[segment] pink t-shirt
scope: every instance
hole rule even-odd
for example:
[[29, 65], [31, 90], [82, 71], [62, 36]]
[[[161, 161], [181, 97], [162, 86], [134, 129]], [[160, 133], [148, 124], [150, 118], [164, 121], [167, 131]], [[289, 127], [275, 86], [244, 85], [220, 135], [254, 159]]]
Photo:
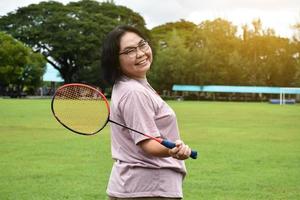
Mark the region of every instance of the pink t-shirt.
[[[111, 196], [123, 198], [138, 197], [155, 197], [159, 196], [164, 197], [182, 198], [182, 182], [186, 173], [184, 161], [177, 160], [171, 157], [162, 158], [149, 155], [142, 150], [138, 144], [139, 142], [149, 138], [131, 131], [127, 129], [111, 123], [111, 131], [112, 145], [111, 147], [113, 159], [116, 161], [113, 166], [107, 190], [107, 194]], [[180, 138], [175, 113], [160, 97], [149, 84], [146, 79], [136, 80], [123, 76], [115, 84], [112, 91], [110, 119], [134, 129], [152, 136], [165, 138], [171, 141], [175, 141]]]

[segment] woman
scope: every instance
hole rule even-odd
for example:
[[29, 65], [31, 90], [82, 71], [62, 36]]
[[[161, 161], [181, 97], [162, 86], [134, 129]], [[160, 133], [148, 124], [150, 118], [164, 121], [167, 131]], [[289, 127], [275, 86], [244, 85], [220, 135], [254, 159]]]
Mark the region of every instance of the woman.
[[166, 138], [171, 141], [176, 141], [176, 146], [172, 149], [168, 149], [157, 142], [119, 126], [111, 124], [112, 151], [112, 156], [115, 161], [112, 170], [108, 185], [107, 192], [111, 200], [124, 199], [182, 199], [182, 182], [186, 173], [185, 165], [183, 160], [187, 159], [191, 153], [191, 149], [181, 141], [179, 139], [179, 133], [175, 114], [171, 108], [163, 101], [147, 81], [146, 75], [152, 63], [152, 51], [145, 37], [136, 29], [132, 27], [123, 25], [117, 27], [109, 33], [103, 45], [102, 58], [102, 63], [105, 79], [113, 85], [111, 101], [111, 109], [110, 118], [127, 126], [155, 137]]

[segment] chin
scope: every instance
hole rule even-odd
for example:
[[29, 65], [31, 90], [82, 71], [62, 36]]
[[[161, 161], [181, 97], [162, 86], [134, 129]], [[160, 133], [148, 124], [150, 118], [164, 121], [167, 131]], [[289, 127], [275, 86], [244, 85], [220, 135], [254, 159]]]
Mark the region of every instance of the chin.
[[151, 64], [152, 63], [147, 64], [146, 66], [142, 67], [143, 71], [147, 72], [148, 71], [150, 70]]

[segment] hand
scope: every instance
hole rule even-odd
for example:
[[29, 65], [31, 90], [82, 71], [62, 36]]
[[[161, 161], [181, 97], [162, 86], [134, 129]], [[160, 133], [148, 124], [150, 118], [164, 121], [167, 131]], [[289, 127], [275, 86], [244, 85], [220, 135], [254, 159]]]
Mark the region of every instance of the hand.
[[188, 159], [191, 153], [191, 148], [189, 148], [189, 146], [184, 144], [183, 141], [179, 140], [178, 139], [175, 143], [176, 145], [177, 146], [169, 150], [169, 152], [170, 156], [174, 158], [179, 160], [183, 160]]

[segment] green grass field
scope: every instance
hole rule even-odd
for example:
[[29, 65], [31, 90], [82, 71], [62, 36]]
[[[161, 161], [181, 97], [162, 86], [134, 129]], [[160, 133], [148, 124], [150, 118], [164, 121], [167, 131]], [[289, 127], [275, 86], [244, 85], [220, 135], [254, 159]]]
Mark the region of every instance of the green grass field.
[[[197, 160], [190, 159], [186, 161], [188, 173], [184, 183], [184, 200], [240, 200], [267, 200], [300, 199], [300, 105], [287, 105], [283, 106], [264, 103], [199, 102], [178, 102], [172, 101], [168, 102], [177, 114], [182, 138], [190, 146], [199, 151], [200, 155]], [[0, 99], [0, 199], [35, 200], [62, 199], [103, 200], [107, 199], [105, 191], [112, 163], [110, 152], [110, 141], [108, 127], [98, 135], [89, 137], [73, 134], [58, 124], [52, 116], [50, 109], [50, 100], [16, 100]]]

